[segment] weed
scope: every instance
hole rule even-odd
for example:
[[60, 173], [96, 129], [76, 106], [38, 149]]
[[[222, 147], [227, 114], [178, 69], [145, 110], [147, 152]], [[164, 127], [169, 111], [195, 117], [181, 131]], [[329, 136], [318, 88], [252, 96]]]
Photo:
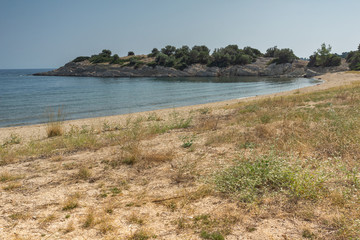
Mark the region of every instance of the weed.
[[19, 175], [11, 174], [8, 172], [4, 172], [0, 174], [0, 182], [5, 182], [12, 181], [20, 179], [24, 177], [23, 175]]
[[12, 133], [9, 138], [5, 139], [4, 144], [3, 142], [2, 147], [5, 147], [11, 145], [20, 144], [21, 142], [21, 138], [16, 134], [14, 134]]
[[81, 167], [78, 172], [77, 174], [77, 178], [84, 180], [86, 180], [90, 178], [92, 174], [90, 170], [86, 167]]
[[85, 220], [83, 226], [84, 228], [88, 228], [94, 225], [95, 224], [95, 220], [94, 213], [92, 209], [90, 209], [87, 214], [85, 218]]
[[265, 114], [261, 116], [260, 119], [261, 123], [265, 124], [270, 122], [271, 118], [269, 115]]
[[184, 141], [182, 145], [180, 145], [184, 148], [188, 148], [192, 146], [193, 144], [193, 139], [189, 139], [189, 140]]
[[127, 219], [130, 224], [135, 224], [140, 225], [140, 226], [145, 224], [145, 223], [144, 219], [137, 214], [133, 213], [127, 218], [129, 219]]
[[148, 116], [147, 121], [161, 121], [162, 120], [156, 113], [152, 113]]
[[302, 237], [305, 238], [312, 239], [316, 236], [308, 229], [304, 229], [302, 232]]
[[121, 189], [117, 188], [118, 187], [114, 187], [110, 189], [110, 190], [112, 194], [112, 196], [115, 196], [121, 193]]
[[142, 229], [140, 229], [136, 231], [127, 239], [132, 240], [146, 240], [151, 238], [153, 236], [146, 231]]
[[50, 108], [48, 111], [48, 121], [46, 130], [48, 138], [52, 137], [59, 136], [63, 135], [63, 128], [62, 124], [64, 120], [64, 116], [61, 108], [59, 108], [57, 112], [57, 113], [56, 117], [54, 113]]
[[102, 131], [104, 132], [113, 130], [110, 125], [107, 121], [105, 121], [103, 122]]
[[204, 230], [202, 232], [201, 230], [200, 236], [202, 239], [217, 240], [225, 240], [225, 239], [221, 233], [217, 232], [210, 233]]
[[208, 107], [203, 107], [205, 108], [198, 109], [199, 112], [204, 115], [210, 113], [211, 111], [212, 110]]
[[64, 232], [65, 234], [71, 232], [75, 230], [74, 224], [73, 221], [69, 221], [69, 222], [64, 230]]
[[3, 187], [3, 190], [7, 191], [11, 191], [18, 188], [22, 187], [22, 184], [19, 182], [12, 182], [14, 183], [9, 183], [9, 184]]
[[28, 213], [18, 212], [16, 213], [12, 213], [14, 214], [9, 215], [9, 218], [13, 220], [25, 220], [31, 217], [30, 216]]
[[271, 192], [281, 192], [285, 191], [295, 197], [315, 199], [321, 195], [323, 188], [322, 184], [323, 182], [322, 177], [302, 169], [298, 169], [287, 164], [285, 164], [284, 160], [271, 153], [269, 155], [265, 155], [251, 159], [245, 159], [238, 161], [235, 165], [224, 170], [217, 175], [215, 182], [218, 190], [225, 193], [234, 194], [241, 200], [247, 202], [251, 202], [265, 194]]
[[71, 195], [67, 198], [63, 204], [62, 210], [64, 211], [68, 211], [78, 207], [79, 206], [78, 199], [80, 198], [80, 194], [76, 193], [76, 194]]

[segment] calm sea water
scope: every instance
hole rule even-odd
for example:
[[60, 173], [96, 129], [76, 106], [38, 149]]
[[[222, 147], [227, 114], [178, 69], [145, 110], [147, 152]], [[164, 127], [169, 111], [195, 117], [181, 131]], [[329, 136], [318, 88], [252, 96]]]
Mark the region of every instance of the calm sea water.
[[65, 112], [66, 119], [76, 119], [121, 114], [167, 108], [206, 103], [272, 93], [309, 86], [320, 83], [314, 79], [296, 78], [239, 77], [219, 78], [111, 78], [31, 76], [30, 74], [50, 70], [48, 69], [32, 69], [30, 70], [0, 70], [0, 127], [15, 126], [48, 122], [47, 114], [51, 108], [56, 111], [60, 108]]

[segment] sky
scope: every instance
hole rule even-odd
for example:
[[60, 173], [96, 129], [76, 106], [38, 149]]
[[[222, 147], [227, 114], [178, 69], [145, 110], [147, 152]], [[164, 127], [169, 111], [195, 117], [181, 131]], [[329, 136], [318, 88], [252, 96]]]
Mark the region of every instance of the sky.
[[250, 46], [265, 52], [269, 47], [291, 48], [298, 57], [308, 57], [324, 43], [331, 45], [333, 52], [340, 53], [356, 49], [360, 43], [360, 32], [358, 28], [360, 21], [360, 0], [354, 0], [165, 0], [0, 0], [0, 69], [33, 68], [57, 68], [79, 56], [89, 56], [98, 53], [107, 48], [120, 56], [126, 56], [129, 50], [139, 54], [149, 54], [154, 47], [160, 49], [166, 45], [183, 46], [206, 45], [212, 50], [232, 44], [236, 44], [240, 47]]

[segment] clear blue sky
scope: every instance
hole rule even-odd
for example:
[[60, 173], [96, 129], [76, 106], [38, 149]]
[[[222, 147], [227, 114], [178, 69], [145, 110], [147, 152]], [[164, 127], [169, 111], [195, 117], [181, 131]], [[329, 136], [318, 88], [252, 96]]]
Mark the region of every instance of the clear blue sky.
[[211, 49], [227, 46], [229, 44], [236, 44], [240, 47], [249, 46], [257, 48], [263, 52], [268, 48], [276, 45], [281, 48], [292, 48], [298, 57], [308, 57], [324, 42], [331, 45], [334, 52], [340, 53], [346, 51], [355, 50], [360, 43], [359, 21], [360, 0], [354, 0], [175, 0], [33, 0], [0, 0], [0, 69], [13, 68], [48, 68], [59, 67], [78, 56], [97, 54], [103, 49], [108, 49], [122, 56], [131, 50], [138, 54], [147, 54], [155, 47], [160, 48], [169, 44], [178, 47], [185, 45], [206, 45]]

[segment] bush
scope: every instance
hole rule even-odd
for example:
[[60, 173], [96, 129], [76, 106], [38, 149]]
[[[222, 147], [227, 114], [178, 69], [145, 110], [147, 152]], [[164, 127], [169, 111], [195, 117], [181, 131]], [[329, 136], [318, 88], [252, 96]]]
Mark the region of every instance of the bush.
[[346, 59], [346, 60], [349, 64], [349, 68], [352, 70], [360, 70], [360, 44], [357, 51], [351, 51], [348, 55]]
[[281, 50], [276, 47], [278, 46], [275, 46], [271, 48], [268, 48], [264, 56], [267, 57], [275, 57], [277, 56], [279, 51]]
[[115, 53], [110, 63], [111, 64], [120, 64], [121, 62], [120, 57], [116, 54]]
[[224, 48], [216, 49], [212, 55], [212, 60], [210, 64], [209, 63], [210, 66], [225, 67], [232, 65], [243, 65], [248, 64], [256, 60], [257, 57], [262, 55], [262, 53], [258, 50], [250, 47], [246, 47], [243, 49], [239, 49], [237, 45], [228, 45], [228, 46]]
[[168, 58], [168, 55], [165, 54], [161, 52], [162, 53], [160, 53], [156, 56], [155, 61], [158, 65], [163, 66], [165, 66], [165, 64]]
[[132, 51], [129, 51], [128, 54], [128, 56], [134, 56], [136, 54]]
[[341, 63], [341, 57], [334, 54], [331, 54], [331, 49], [332, 49], [330, 45], [329, 44], [327, 48], [325, 43], [323, 43], [319, 49], [312, 55], [310, 56], [310, 60], [308, 64], [308, 67], [324, 67], [339, 66]]
[[102, 63], [111, 62], [113, 60], [111, 56], [111, 51], [109, 50], [103, 49], [105, 50], [101, 50], [103, 51], [97, 55], [92, 55], [89, 59], [90, 62], [93, 63]]
[[153, 61], [154, 62], [147, 63], [147, 66], [154, 68], [157, 66], [157, 63]]
[[71, 62], [80, 62], [90, 59], [90, 57], [86, 56], [80, 56], [76, 58]]
[[157, 48], [153, 48], [152, 52], [149, 54], [148, 53], [148, 57], [155, 57], [159, 54], [159, 50]]
[[292, 50], [288, 48], [286, 48], [284, 49], [279, 50], [275, 56], [274, 62], [276, 62], [278, 64], [288, 63], [292, 63], [295, 60], [299, 58], [294, 54]]

